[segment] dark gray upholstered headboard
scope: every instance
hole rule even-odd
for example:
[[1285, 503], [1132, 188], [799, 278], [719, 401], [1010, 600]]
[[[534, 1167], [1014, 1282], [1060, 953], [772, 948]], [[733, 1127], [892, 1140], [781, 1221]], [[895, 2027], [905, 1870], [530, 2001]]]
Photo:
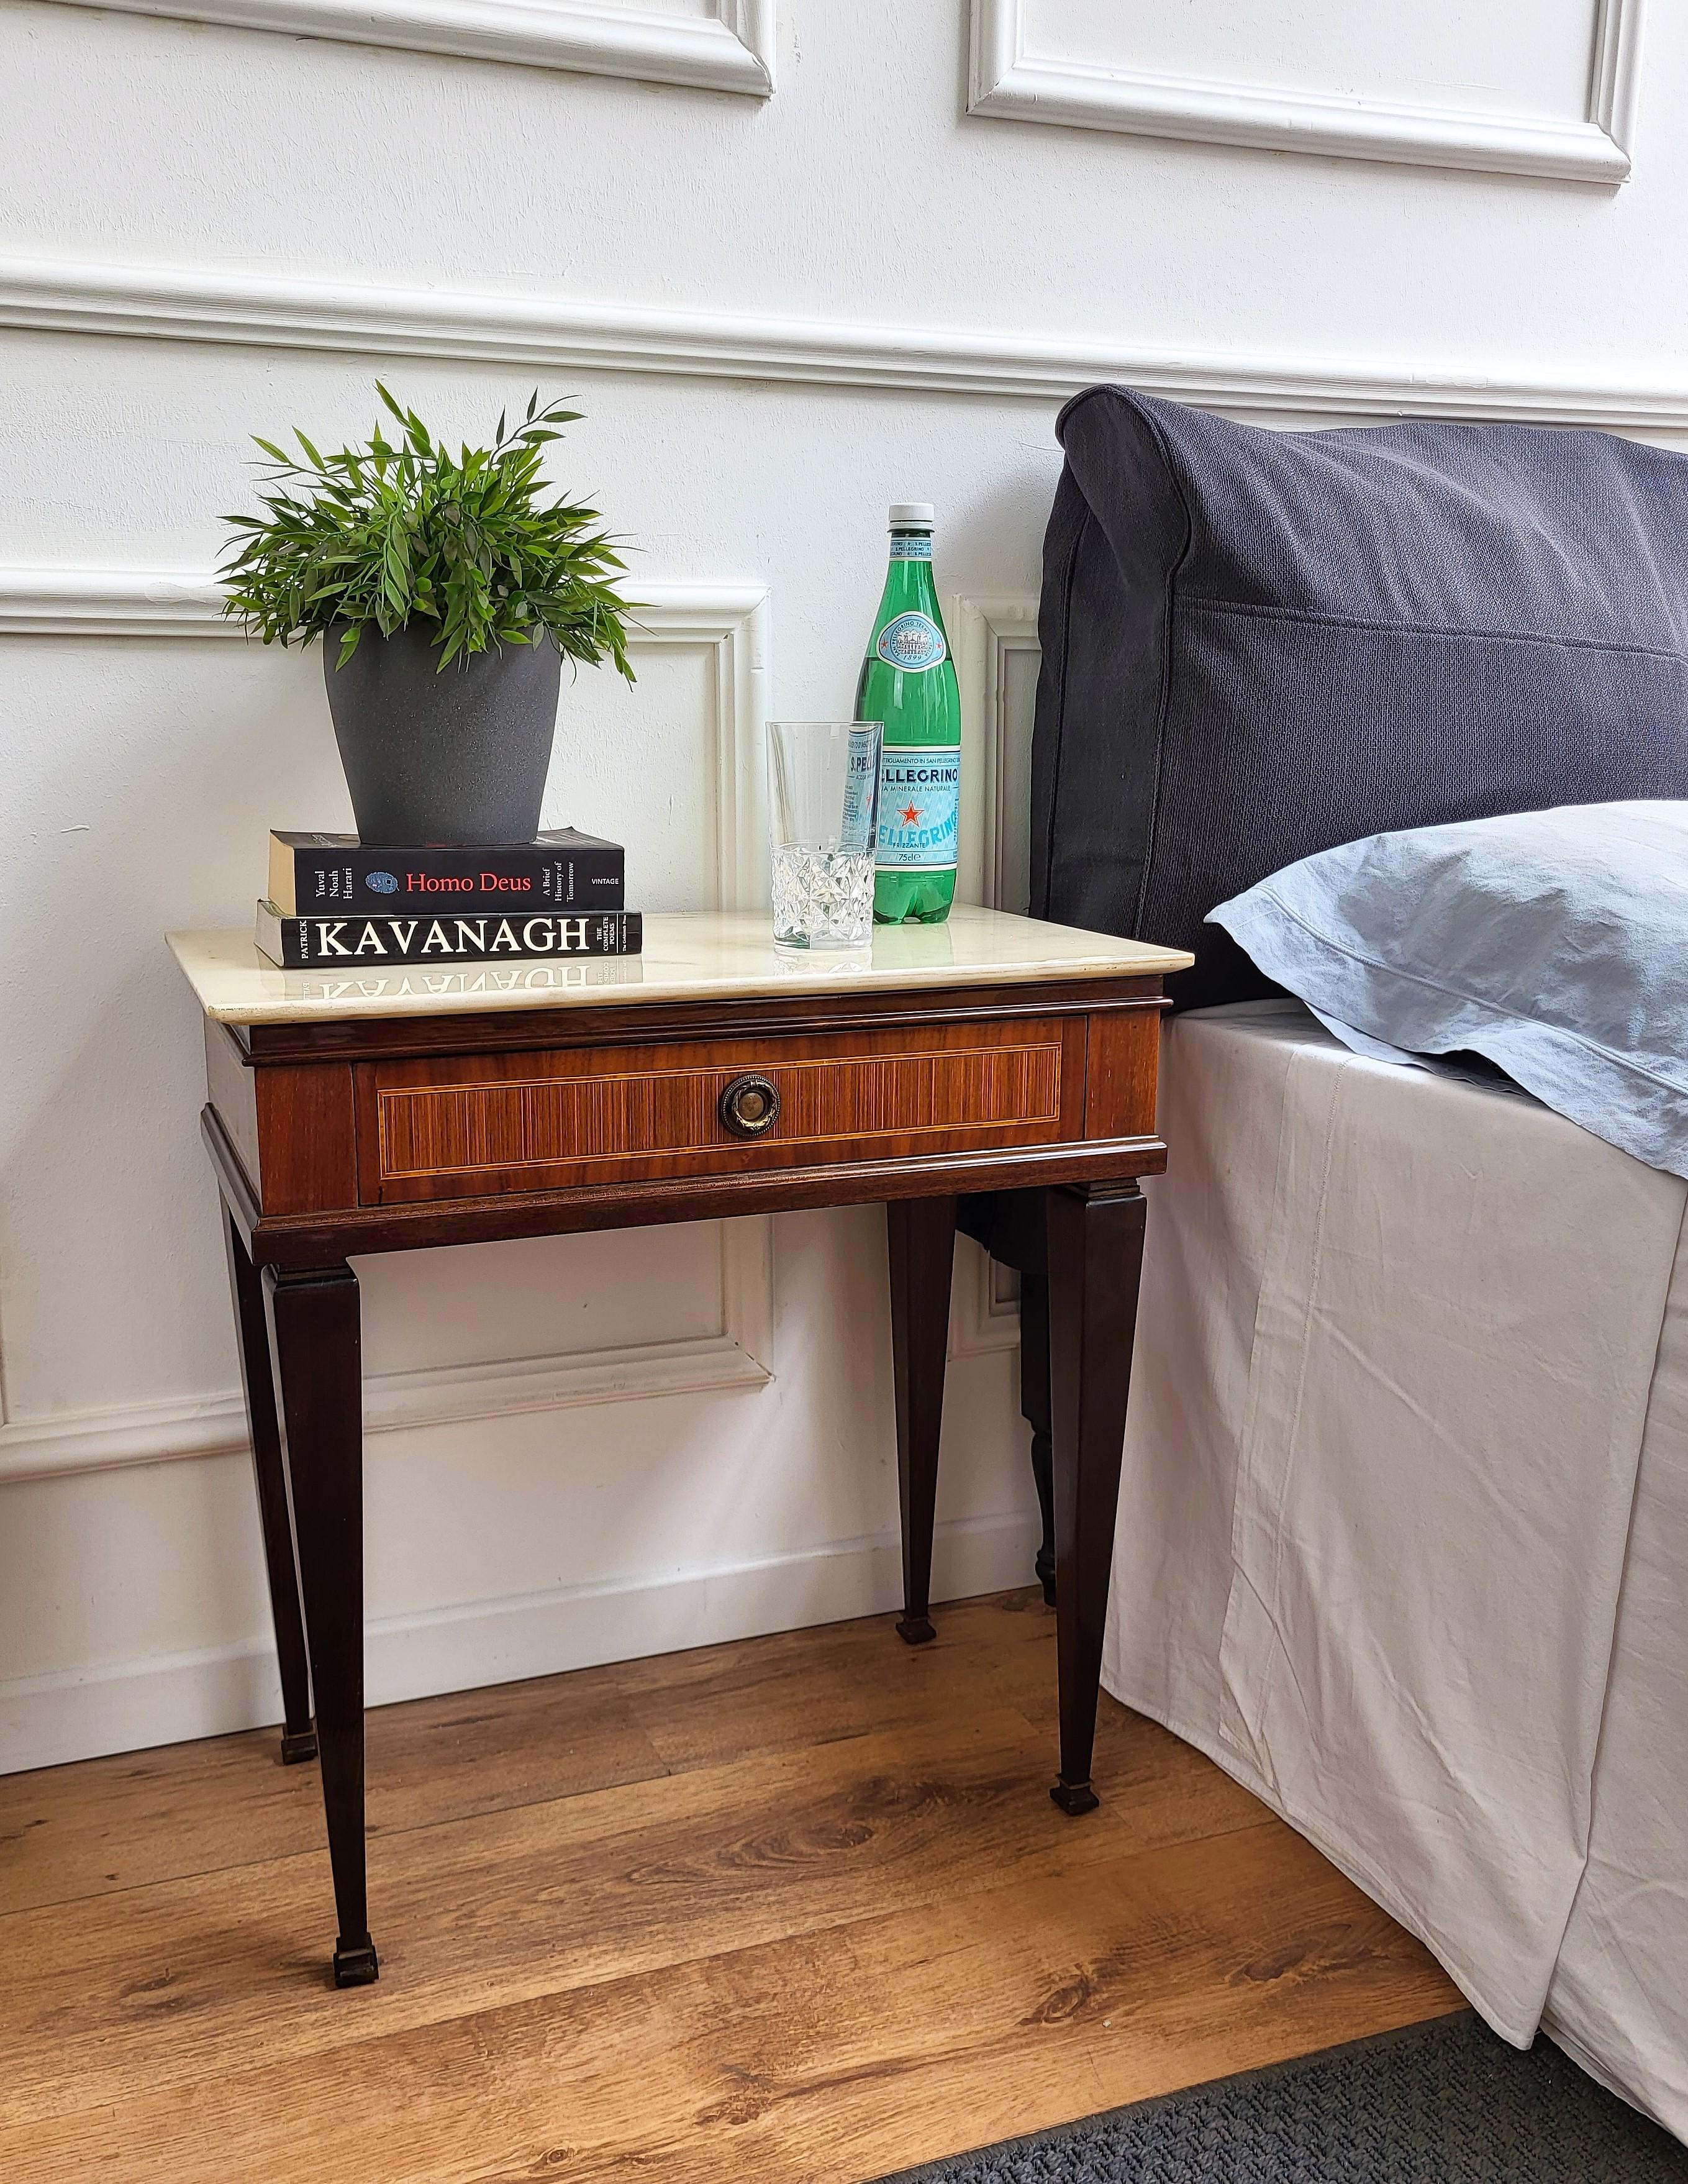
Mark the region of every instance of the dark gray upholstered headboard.
[[1035, 915], [1196, 950], [1197, 967], [1170, 984], [1182, 1006], [1273, 991], [1225, 934], [1201, 922], [1214, 905], [1301, 856], [1375, 832], [1555, 805], [1688, 794], [1688, 458], [1591, 431], [1433, 422], [1290, 434], [1251, 428], [1119, 388], [1098, 387], [1067, 404], [1058, 425], [1067, 458], [1045, 542], [1039, 682], [1033, 763], [1032, 906]]

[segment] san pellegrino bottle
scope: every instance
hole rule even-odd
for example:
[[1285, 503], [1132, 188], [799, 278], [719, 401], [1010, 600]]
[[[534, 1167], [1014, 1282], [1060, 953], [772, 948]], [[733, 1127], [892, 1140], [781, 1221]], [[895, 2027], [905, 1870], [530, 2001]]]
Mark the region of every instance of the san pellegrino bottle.
[[855, 709], [857, 720], [883, 723], [874, 898], [875, 921], [938, 922], [947, 917], [954, 896], [957, 856], [961, 747], [959, 689], [934, 588], [932, 566], [933, 505], [926, 503], [893, 503], [889, 510], [889, 560], [885, 586], [861, 676]]

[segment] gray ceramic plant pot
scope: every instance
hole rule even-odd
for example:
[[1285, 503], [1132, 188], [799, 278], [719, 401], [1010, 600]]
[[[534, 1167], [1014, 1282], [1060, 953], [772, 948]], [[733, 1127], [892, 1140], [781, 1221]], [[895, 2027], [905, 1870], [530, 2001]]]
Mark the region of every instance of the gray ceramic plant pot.
[[340, 629], [331, 629], [324, 641], [326, 688], [361, 842], [381, 846], [492, 845], [531, 841], [537, 833], [555, 727], [561, 661], [553, 641], [487, 649], [439, 671], [432, 624], [421, 624], [384, 638], [367, 626], [349, 662], [338, 667]]

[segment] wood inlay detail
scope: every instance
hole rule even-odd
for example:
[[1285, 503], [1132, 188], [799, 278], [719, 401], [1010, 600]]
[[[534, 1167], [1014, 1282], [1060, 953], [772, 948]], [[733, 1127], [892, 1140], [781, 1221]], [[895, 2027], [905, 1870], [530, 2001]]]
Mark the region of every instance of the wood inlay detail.
[[[394, 1180], [628, 1158], [628, 1155], [680, 1154], [716, 1150], [733, 1143], [718, 1118], [716, 1102], [738, 1070], [736, 1065], [381, 1089], [377, 1096], [381, 1178]], [[1062, 1048], [1059, 1039], [995, 1047], [777, 1061], [766, 1070], [780, 1091], [780, 1117], [762, 1142], [785, 1145], [1000, 1130], [1060, 1123]]]

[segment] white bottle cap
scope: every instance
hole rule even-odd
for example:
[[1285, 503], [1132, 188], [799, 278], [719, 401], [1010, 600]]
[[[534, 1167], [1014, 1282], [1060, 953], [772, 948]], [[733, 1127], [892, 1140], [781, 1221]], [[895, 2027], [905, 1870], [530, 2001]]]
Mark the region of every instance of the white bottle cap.
[[889, 515], [889, 524], [891, 529], [933, 526], [935, 515], [934, 504], [928, 502], [890, 503]]

